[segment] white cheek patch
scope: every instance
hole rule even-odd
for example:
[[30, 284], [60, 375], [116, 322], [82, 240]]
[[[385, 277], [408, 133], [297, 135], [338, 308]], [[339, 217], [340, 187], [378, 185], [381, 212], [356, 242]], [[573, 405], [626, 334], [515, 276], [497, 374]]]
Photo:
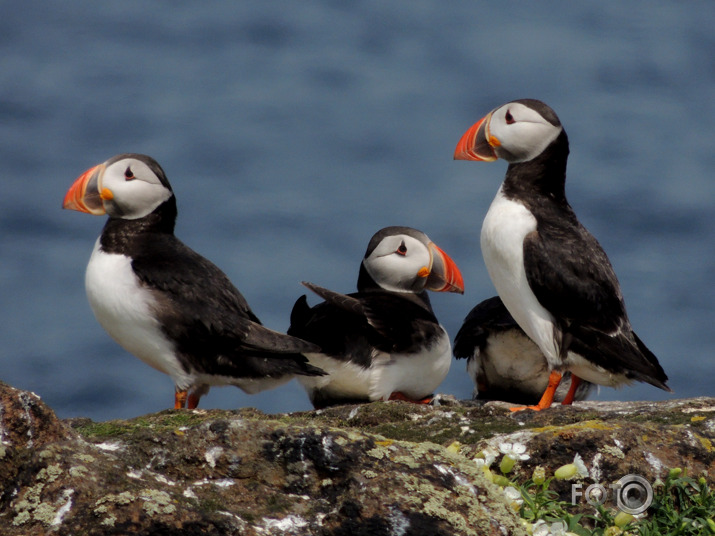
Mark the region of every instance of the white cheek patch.
[[380, 257], [366, 264], [366, 269], [370, 275], [380, 287], [386, 290], [394, 292], [414, 292], [413, 287], [416, 279], [415, 275], [420, 268], [426, 265], [393, 255], [386, 257]]
[[[414, 292], [418, 283], [417, 274], [422, 267], [430, 267], [431, 262], [429, 250], [420, 242], [412, 237], [400, 235], [386, 238], [363, 263], [368, 273], [379, 286], [386, 290], [396, 292]], [[401, 255], [396, 252], [403, 241], [408, 251], [406, 255]]]
[[[169, 188], [165, 187], [157, 176], [144, 162], [131, 158], [126, 158], [113, 163], [106, 168], [100, 186], [106, 188], [112, 192], [112, 199], [105, 201], [105, 208], [110, 216], [131, 220], [141, 218], [149, 214], [173, 195]], [[133, 174], [133, 178], [127, 178], [127, 169]]]
[[499, 154], [501, 150], [508, 153], [507, 158], [501, 157], [511, 163], [516, 163], [528, 161], [540, 155], [558, 136], [561, 132], [562, 128], [551, 125], [546, 125], [542, 123], [521, 123], [517, 125], [511, 125], [513, 128], [506, 133], [501, 140], [503, 145], [495, 151]]
[[[511, 103], [494, 111], [489, 126], [489, 135], [494, 137], [499, 141], [499, 145], [495, 147], [495, 151], [499, 157], [511, 163], [516, 163], [528, 161], [538, 156], [559, 136], [563, 129], [550, 123], [534, 110], [519, 103]], [[514, 119], [513, 123], [507, 124], [505, 117], [507, 110], [511, 113]]]
[[152, 184], [136, 179], [113, 189], [114, 199], [107, 203], [108, 208], [114, 207], [114, 212], [113, 216], [119, 216], [125, 219], [136, 219], [141, 218], [151, 213], [160, 205], [167, 200], [173, 195], [170, 191], [159, 184]]

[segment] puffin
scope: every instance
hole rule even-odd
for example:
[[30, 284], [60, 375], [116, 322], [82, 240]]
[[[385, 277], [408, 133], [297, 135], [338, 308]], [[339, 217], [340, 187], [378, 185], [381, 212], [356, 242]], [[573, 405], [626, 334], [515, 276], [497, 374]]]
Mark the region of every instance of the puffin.
[[85, 274], [86, 293], [92, 310], [98, 322], [118, 344], [150, 366], [170, 376], [175, 386], [174, 409], [194, 409], [212, 385], [234, 385], [251, 394], [285, 383], [296, 375], [319, 376], [325, 372], [309, 364], [304, 353], [319, 350], [316, 345], [264, 327], [251, 309], [243, 296], [218, 267], [182, 243], [174, 234], [177, 206], [175, 195], [165, 173], [157, 161], [147, 155], [128, 153], [115, 156], [85, 172], [77, 178], [67, 192], [62, 208], [109, 217], [93, 249]]
[[451, 348], [450, 337], [438, 321], [432, 308], [427, 291], [464, 293], [464, 285], [462, 276], [455, 262], [421, 231], [405, 226], [390, 226], [380, 230], [372, 236], [359, 269], [356, 292], [348, 294], [338, 293], [307, 282], [302, 283], [325, 301], [309, 307], [306, 294], [297, 299], [291, 313], [288, 334], [313, 343], [322, 348], [321, 352], [307, 354], [310, 364], [327, 372], [326, 376], [298, 377], [315, 408], [381, 400], [400, 400], [418, 403], [430, 403], [433, 392], [446, 376], [451, 365]]
[[639, 380], [672, 393], [667, 383], [667, 376], [655, 356], [635, 333], [628, 318], [618, 279], [603, 248], [578, 220], [565, 195], [565, 183], [569, 144], [565, 130], [555, 112], [543, 102], [533, 99], [520, 99], [499, 106], [467, 130], [458, 142], [454, 155], [454, 159], [491, 162], [500, 158], [509, 162], [505, 178], [488, 210], [482, 225], [480, 243], [487, 270], [500, 298], [515, 321], [546, 356], [550, 372], [548, 385], [538, 403], [528, 407], [537, 410], [549, 408], [564, 371], [572, 372], [572, 382], [582, 379], [600, 385], [617, 387]]
[[[548, 384], [550, 373], [546, 358], [539, 348], [524, 332], [514, 320], [498, 296], [494, 296], [479, 303], [469, 312], [454, 339], [454, 357], [467, 360], [467, 371], [475, 385], [473, 396], [474, 400], [497, 400], [517, 404], [536, 405]], [[564, 382], [560, 383], [553, 400], [566, 404], [587, 399], [595, 385], [586, 381], [577, 382], [573, 392], [568, 391], [565, 381], [570, 379], [572, 373], [565, 371], [563, 375]]]

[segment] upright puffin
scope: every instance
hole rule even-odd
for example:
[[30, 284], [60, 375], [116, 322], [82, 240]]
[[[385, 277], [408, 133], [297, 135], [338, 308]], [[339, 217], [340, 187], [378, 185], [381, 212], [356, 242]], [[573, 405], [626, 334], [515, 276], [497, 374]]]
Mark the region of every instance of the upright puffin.
[[327, 376], [299, 378], [315, 408], [339, 404], [395, 399], [426, 403], [447, 374], [451, 363], [451, 346], [448, 334], [435, 317], [426, 290], [464, 293], [462, 275], [453, 260], [420, 231], [407, 227], [394, 226], [381, 229], [372, 237], [360, 266], [357, 285], [358, 292], [345, 295], [308, 283], [302, 283], [326, 301], [311, 308], [304, 294], [297, 300], [292, 311], [289, 334], [314, 343], [322, 348], [322, 353], [308, 353], [310, 363], [326, 371]]
[[481, 248], [487, 269], [499, 295], [513, 318], [545, 355], [551, 371], [548, 385], [540, 401], [532, 409], [544, 409], [550, 406], [564, 370], [572, 371], [572, 382], [580, 378], [597, 384], [616, 387], [637, 379], [668, 391], [667, 377], [656, 357], [635, 334], [628, 319], [618, 280], [602, 247], [578, 220], [565, 195], [566, 168], [569, 151], [568, 138], [557, 116], [549, 106], [538, 100], [524, 99], [510, 102], [495, 109], [474, 125], [461, 137], [453, 158], [488, 162], [502, 158], [509, 163], [505, 178], [485, 217], [481, 232]]
[[[467, 371], [475, 385], [473, 398], [480, 400], [498, 400], [518, 404], [536, 404], [547, 386], [550, 374], [548, 363], [543, 353], [514, 320], [499, 297], [495, 296], [479, 303], [468, 314], [454, 339], [454, 357], [467, 360]], [[595, 384], [582, 380], [574, 391], [568, 392], [567, 384], [562, 382], [556, 390], [554, 400], [565, 404], [586, 399], [593, 389]], [[564, 380], [571, 378], [571, 373], [566, 371], [563, 376]]]
[[89, 302], [97, 320], [116, 342], [150, 366], [169, 375], [175, 384], [175, 408], [195, 408], [212, 385], [235, 385], [250, 394], [279, 385], [297, 375], [319, 376], [324, 372], [309, 364], [303, 354], [319, 350], [315, 345], [266, 328], [262, 325], [241, 294], [218, 267], [189, 248], [174, 236], [177, 208], [175, 196], [163, 170], [152, 157], [139, 154], [120, 154], [86, 171], [71, 186], [64, 199], [63, 208], [110, 217], [95, 245], [86, 271], [85, 284]]

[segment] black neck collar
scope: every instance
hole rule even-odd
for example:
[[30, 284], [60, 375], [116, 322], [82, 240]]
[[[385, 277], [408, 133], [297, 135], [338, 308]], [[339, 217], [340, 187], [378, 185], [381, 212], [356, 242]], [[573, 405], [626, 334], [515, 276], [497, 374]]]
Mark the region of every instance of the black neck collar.
[[173, 235], [177, 214], [176, 198], [172, 195], [168, 200], [161, 204], [151, 213], [141, 218], [131, 220], [112, 217], [106, 223], [101, 236], [101, 245], [103, 250], [109, 253], [124, 251], [128, 243], [138, 237], [151, 233]]

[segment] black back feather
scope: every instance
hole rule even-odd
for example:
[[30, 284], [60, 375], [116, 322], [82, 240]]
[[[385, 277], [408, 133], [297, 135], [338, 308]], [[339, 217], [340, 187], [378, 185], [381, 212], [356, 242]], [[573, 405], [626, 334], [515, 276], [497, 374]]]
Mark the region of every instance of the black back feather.
[[131, 257], [133, 271], [138, 279], [155, 298], [157, 317], [165, 334], [175, 343], [178, 357], [187, 370], [192, 367], [201, 372], [247, 378], [276, 377], [288, 374], [323, 375], [321, 370], [309, 365], [302, 353], [320, 350], [316, 345], [264, 328], [243, 296], [218, 267], [186, 246], [173, 235], [176, 213], [176, 202], [173, 196], [146, 217], [133, 220], [109, 218], [99, 242], [102, 250], [108, 253], [118, 253]]

